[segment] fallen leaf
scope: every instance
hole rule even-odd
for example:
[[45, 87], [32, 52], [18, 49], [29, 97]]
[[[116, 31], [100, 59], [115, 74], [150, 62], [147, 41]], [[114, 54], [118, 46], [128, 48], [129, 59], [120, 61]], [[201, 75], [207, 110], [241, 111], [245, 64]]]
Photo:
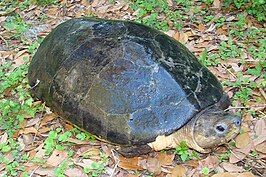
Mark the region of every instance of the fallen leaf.
[[87, 177], [88, 175], [81, 170], [82, 169], [74, 168], [67, 168], [64, 173], [66, 175], [69, 177]]
[[226, 17], [226, 21], [233, 21], [235, 18], [235, 16], [231, 16], [227, 18]]
[[80, 162], [74, 162], [75, 164], [80, 166], [84, 168], [91, 168], [92, 163], [96, 162], [95, 161], [88, 159], [84, 159]]
[[0, 140], [0, 144], [2, 144], [6, 142], [7, 142], [8, 136], [6, 132], [2, 135], [1, 134]]
[[137, 157], [131, 158], [127, 158], [120, 156], [119, 158], [120, 160], [118, 164], [119, 167], [126, 170], [141, 170], [144, 169], [139, 166], [138, 165], [140, 159]]
[[236, 163], [242, 160], [246, 157], [246, 154], [235, 150], [233, 150], [230, 156], [229, 161], [231, 163]]
[[255, 146], [256, 146], [266, 141], [266, 134], [264, 135], [258, 135], [258, 137], [253, 140], [254, 147]]
[[255, 149], [260, 152], [266, 154], [266, 142], [264, 142], [260, 144], [256, 146], [255, 145]]
[[204, 167], [206, 167], [210, 169], [212, 169], [216, 168], [219, 164], [219, 159], [215, 156], [208, 156], [208, 157], [201, 161]]
[[29, 133], [37, 134], [38, 131], [36, 131], [38, 130], [33, 127], [28, 127], [26, 128], [25, 128], [19, 131], [19, 134], [31, 134]]
[[66, 160], [68, 156], [67, 157], [67, 152], [65, 151], [63, 151], [55, 149], [52, 154], [47, 160], [46, 165], [50, 167], [55, 167], [59, 165], [62, 161]]
[[245, 172], [240, 174], [236, 177], [256, 177], [250, 172]]
[[161, 165], [160, 160], [159, 162], [157, 158], [150, 158], [150, 156], [147, 160], [146, 164], [146, 168], [143, 168], [149, 170], [147, 171], [153, 174], [154, 175], [159, 175], [161, 172]]
[[265, 120], [264, 119], [260, 119], [256, 122], [255, 127], [255, 131], [256, 135], [265, 135], [266, 137], [266, 127]]
[[166, 34], [171, 37], [172, 37], [176, 34], [174, 30], [170, 30], [164, 33]]
[[175, 155], [173, 154], [165, 154], [167, 153], [158, 152], [157, 157], [156, 158], [160, 161], [162, 165], [167, 166], [168, 165], [172, 165], [173, 161]]
[[231, 172], [243, 172], [244, 171], [243, 167], [237, 166], [229, 163], [223, 162], [221, 165], [226, 171]]
[[54, 176], [54, 172], [55, 168], [36, 168], [38, 169], [34, 170], [34, 174], [38, 174], [38, 175], [51, 177]]
[[40, 134], [45, 133], [46, 133], [51, 130], [49, 127], [43, 127], [38, 130], [38, 131]]
[[27, 61], [28, 63], [29, 57], [29, 52], [28, 54], [27, 50], [22, 50], [18, 52], [17, 53], [14, 58], [14, 62], [13, 66], [16, 67], [22, 66], [21, 65], [26, 63]]
[[58, 117], [56, 114], [52, 113], [50, 114], [46, 114], [41, 121], [40, 126], [41, 126], [48, 124], [46, 123]]
[[203, 24], [199, 24], [198, 27], [199, 31], [203, 32], [204, 30], [205, 32], [205, 26]]
[[231, 174], [227, 172], [223, 173], [214, 174], [212, 177], [236, 177], [236, 176]]
[[175, 166], [172, 172], [171, 177], [181, 177], [185, 176], [186, 172], [187, 171], [185, 167], [181, 165], [176, 165], [178, 166]]
[[84, 144], [88, 144], [87, 143], [86, 141], [82, 141], [77, 139], [71, 138], [69, 138], [65, 141], [69, 142], [80, 145]]
[[221, 7], [221, 5], [220, 0], [214, 0], [213, 3], [213, 9], [220, 9]]
[[179, 42], [184, 43], [186, 43], [188, 40], [188, 35], [182, 31], [181, 30], [179, 37]]
[[79, 154], [79, 156], [87, 156], [85, 155], [91, 156], [95, 156], [99, 155], [101, 151], [99, 150], [101, 149], [93, 147], [91, 148], [90, 148]]
[[235, 142], [236, 140], [236, 147], [241, 148], [243, 148], [247, 146], [250, 142], [250, 137], [248, 133], [245, 133], [241, 134], [237, 136]]

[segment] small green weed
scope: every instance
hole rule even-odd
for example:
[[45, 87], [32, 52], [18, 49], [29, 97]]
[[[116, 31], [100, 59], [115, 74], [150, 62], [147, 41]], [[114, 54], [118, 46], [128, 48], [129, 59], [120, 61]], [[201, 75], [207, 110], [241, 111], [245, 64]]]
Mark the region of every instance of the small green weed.
[[16, 39], [21, 39], [22, 41], [26, 41], [26, 38], [21, 34], [26, 31], [27, 31], [31, 24], [27, 24], [25, 23], [23, 18], [22, 18], [17, 14], [18, 15], [8, 17], [2, 24], [4, 28], [10, 32], [12, 37]]
[[228, 161], [229, 158], [231, 154], [231, 152], [226, 152], [228, 153], [220, 154], [218, 157], [219, 161], [222, 162]]
[[183, 162], [187, 160], [193, 159], [194, 157], [198, 159], [199, 157], [198, 153], [194, 151], [193, 152], [192, 156], [191, 154], [190, 156], [188, 149], [189, 151], [189, 149], [186, 144], [187, 143], [183, 141], [179, 143], [181, 144], [175, 148], [174, 153], [175, 154], [179, 155], [179, 156]]
[[230, 4], [234, 4], [238, 10], [239, 9], [244, 8], [248, 14], [253, 15], [257, 18], [258, 21], [265, 21], [266, 19], [265, 15], [266, 1], [264, 0], [255, 0], [251, 1], [241, 0], [225, 0], [224, 2], [224, 6], [229, 6]]
[[201, 172], [205, 175], [209, 175], [210, 171], [209, 168], [205, 167], [204, 167]]
[[92, 163], [90, 168], [85, 167], [84, 170], [85, 173], [90, 177], [96, 177], [103, 173], [104, 173], [104, 167], [103, 163], [94, 162]]
[[54, 5], [58, 4], [58, 0], [32, 0], [32, 3], [36, 3], [36, 4], [44, 6], [48, 6], [54, 4]]
[[64, 173], [65, 173], [66, 168], [68, 168], [68, 163], [66, 162], [62, 162], [62, 163], [59, 167], [55, 169], [54, 174], [56, 177], [65, 177]]

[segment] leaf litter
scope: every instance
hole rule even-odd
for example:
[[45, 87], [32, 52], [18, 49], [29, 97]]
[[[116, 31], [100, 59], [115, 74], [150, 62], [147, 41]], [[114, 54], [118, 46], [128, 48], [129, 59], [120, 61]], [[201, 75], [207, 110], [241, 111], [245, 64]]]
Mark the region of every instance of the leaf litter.
[[[55, 176], [55, 170], [61, 166], [64, 161], [69, 163], [63, 174], [67, 176], [87, 176], [83, 169], [87, 168], [91, 170], [93, 163], [103, 164], [106, 172], [99, 176], [162, 176], [172, 177], [181, 176], [203, 176], [203, 168], [208, 168], [211, 176], [218, 177], [249, 177], [266, 175], [265, 168], [266, 160], [266, 137], [265, 114], [266, 101], [265, 94], [265, 87], [261, 86], [259, 89], [252, 90], [252, 95], [245, 106], [241, 103], [241, 99], [237, 99], [234, 105], [230, 109], [235, 110], [243, 110], [243, 118], [242, 133], [233, 141], [225, 147], [219, 147], [210, 154], [199, 154], [199, 158], [183, 162], [179, 160], [173, 151], [161, 152], [154, 152], [139, 157], [127, 158], [121, 156], [114, 151], [114, 146], [95, 140], [95, 143], [72, 136], [67, 138], [63, 143], [67, 144], [68, 149], [59, 150], [55, 148], [49, 155], [46, 154], [45, 141], [50, 131], [54, 131], [59, 128], [63, 130], [58, 134], [73, 130], [74, 126], [63, 122], [46, 107], [46, 111], [37, 113], [34, 117], [30, 116], [23, 122], [20, 130], [15, 134], [20, 147], [28, 157], [28, 160], [19, 164], [25, 166], [25, 171], [34, 176]], [[18, 32], [1, 25], [13, 14], [8, 14], [0, 17], [1, 28], [0, 33], [0, 48], [1, 66], [10, 61], [13, 67], [17, 68], [31, 60], [33, 54], [28, 50], [38, 38], [43, 38], [56, 26], [67, 19], [84, 16], [95, 16], [103, 18], [130, 20], [136, 19], [139, 11], [132, 10], [128, 2], [120, 0], [110, 2], [106, 0], [96, 0], [92, 1], [84, 0], [71, 1], [60, 0], [57, 5], [42, 6], [32, 5], [21, 11], [17, 6], [12, 9], [27, 24], [32, 24], [30, 28], [20, 35], [25, 37], [24, 41], [12, 36]], [[202, 16], [194, 17], [201, 23], [194, 23], [188, 20], [188, 13], [182, 14], [185, 18], [184, 26], [179, 30], [173, 26], [166, 34], [185, 44], [192, 52], [200, 58], [204, 52], [209, 56], [216, 54], [225, 55], [221, 50], [219, 41], [227, 43], [227, 47], [230, 48], [228, 31], [235, 28], [229, 25], [238, 21], [237, 11], [226, 14], [221, 11], [223, 3], [219, 0], [214, 0], [211, 9], [208, 13], [212, 12], [218, 19], [226, 15], [226, 22], [219, 28], [214, 20], [204, 23]], [[216, 66], [209, 66], [210, 70], [223, 82], [237, 82], [239, 73], [252, 82], [263, 83], [263, 75], [253, 76], [248, 74], [247, 68], [254, 69], [257, 65], [258, 59], [250, 57], [250, 53], [235, 57], [230, 57], [226, 60], [220, 60]], [[266, 27], [249, 16], [245, 16], [245, 30], [251, 25], [254, 29]], [[6, 174], [5, 167], [14, 160], [11, 153], [6, 153], [5, 157], [10, 163], [0, 165], [0, 176]], [[238, 89], [233, 85], [224, 85], [231, 98]], [[0, 144], [8, 143], [8, 137], [6, 132], [0, 131]], [[168, 6], [175, 9], [177, 5], [175, 1], [168, 0]], [[11, 88], [7, 88], [4, 97], [12, 97]], [[241, 44], [246, 41], [242, 39], [234, 39], [235, 43]], [[242, 46], [243, 53], [248, 53], [248, 46]], [[204, 3], [196, 7], [200, 9], [208, 7]], [[226, 158], [221, 157], [227, 151], [231, 152]], [[71, 149], [74, 153], [71, 157], [68, 153]], [[244, 65], [240, 64], [243, 59], [247, 61]], [[6, 14], [4, 11], [0, 10], [0, 14]], [[36, 106], [43, 103], [35, 102]], [[249, 111], [256, 112], [249, 115]], [[107, 159], [103, 161], [104, 155]], [[255, 101], [260, 98], [260, 102]], [[99, 170], [95, 168], [93, 172]], [[214, 171], [219, 172], [214, 175]]]

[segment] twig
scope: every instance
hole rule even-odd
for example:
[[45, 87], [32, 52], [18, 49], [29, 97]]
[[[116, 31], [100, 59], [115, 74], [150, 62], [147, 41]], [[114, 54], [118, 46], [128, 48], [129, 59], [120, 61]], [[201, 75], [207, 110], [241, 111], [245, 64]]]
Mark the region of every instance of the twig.
[[230, 70], [226, 68], [226, 66], [221, 63], [221, 66], [225, 69], [235, 78], [237, 78]]
[[31, 172], [30, 177], [32, 177], [37, 169], [41, 166], [40, 165], [38, 166]]
[[111, 151], [113, 156], [115, 160], [116, 161], [117, 161], [114, 168], [110, 177], [114, 177], [114, 175], [119, 163], [120, 163], [120, 159], [115, 157], [114, 152], [113, 150]]
[[260, 87], [259, 90], [266, 101], [266, 94], [264, 90]]
[[7, 41], [6, 41], [2, 35], [0, 35], [0, 37], [4, 42], [7, 47], [9, 46]]

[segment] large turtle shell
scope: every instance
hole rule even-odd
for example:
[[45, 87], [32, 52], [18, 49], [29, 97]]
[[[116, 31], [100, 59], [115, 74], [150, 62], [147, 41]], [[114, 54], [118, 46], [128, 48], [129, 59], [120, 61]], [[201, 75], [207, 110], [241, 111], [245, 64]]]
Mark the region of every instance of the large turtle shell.
[[189, 50], [177, 41], [156, 30], [144, 25], [132, 22], [106, 20], [91, 18], [70, 19], [56, 27], [44, 40], [38, 49], [30, 65], [28, 76], [29, 82], [32, 87], [32, 94], [45, 102], [57, 114], [89, 132], [101, 138], [113, 143], [125, 145], [139, 145], [154, 141], [158, 135], [168, 135], [178, 130], [200, 111], [218, 102], [223, 94], [222, 87], [216, 78], [207, 68], [203, 66]]

